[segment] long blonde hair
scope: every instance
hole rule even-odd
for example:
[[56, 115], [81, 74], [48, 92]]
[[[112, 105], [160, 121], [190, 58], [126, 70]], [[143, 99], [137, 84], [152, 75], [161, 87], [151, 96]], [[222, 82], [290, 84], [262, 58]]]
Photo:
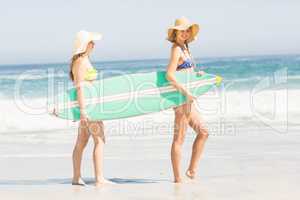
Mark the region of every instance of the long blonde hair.
[[71, 59], [70, 67], [69, 76], [72, 81], [74, 81], [74, 75], [72, 71], [74, 63], [76, 62], [76, 60], [83, 56], [86, 52], [82, 52], [84, 53], [81, 53], [74, 55]]

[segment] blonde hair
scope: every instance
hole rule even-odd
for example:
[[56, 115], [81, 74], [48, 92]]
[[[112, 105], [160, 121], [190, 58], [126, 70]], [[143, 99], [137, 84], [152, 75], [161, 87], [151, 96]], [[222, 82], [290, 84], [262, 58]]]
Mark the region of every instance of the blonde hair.
[[[177, 33], [182, 30], [173, 29], [175, 30], [172, 32], [172, 37], [171, 35], [170, 41], [174, 43], [176, 41]], [[193, 30], [192, 26], [190, 27], [186, 30], [190, 30], [192, 34]], [[194, 36], [191, 34], [189, 39], [186, 40], [188, 40], [192, 38]]]

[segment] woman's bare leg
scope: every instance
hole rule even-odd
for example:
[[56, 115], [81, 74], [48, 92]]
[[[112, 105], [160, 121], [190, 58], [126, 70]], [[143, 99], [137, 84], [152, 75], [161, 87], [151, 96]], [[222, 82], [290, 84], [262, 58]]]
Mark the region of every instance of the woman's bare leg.
[[175, 123], [173, 140], [171, 150], [171, 158], [173, 170], [174, 177], [174, 181], [175, 183], [179, 183], [182, 181], [180, 173], [181, 150], [183, 142], [184, 142], [185, 133], [187, 128], [188, 122], [184, 113], [183, 112], [183, 106], [176, 108], [175, 113]]
[[104, 129], [102, 120], [97, 122], [92, 122], [89, 127], [91, 133], [94, 141], [93, 159], [94, 165], [94, 170], [96, 183], [96, 186], [98, 186], [102, 184], [107, 182], [104, 177], [103, 170], [103, 149], [105, 141], [104, 134]]
[[85, 147], [88, 142], [89, 136], [90, 136], [87, 130], [87, 128], [80, 125], [78, 130], [78, 134], [76, 143], [74, 148], [73, 151], [72, 160], [73, 158], [73, 177], [72, 184], [75, 184], [84, 185], [84, 183], [81, 179], [81, 167], [82, 155]]
[[208, 137], [208, 131], [196, 108], [192, 107], [192, 109], [189, 118], [189, 124], [193, 129], [196, 133], [197, 135], [194, 141], [192, 149], [192, 154], [189, 167], [186, 173], [187, 176], [192, 179], [195, 178], [196, 174], [197, 167], [204, 148], [205, 143]]

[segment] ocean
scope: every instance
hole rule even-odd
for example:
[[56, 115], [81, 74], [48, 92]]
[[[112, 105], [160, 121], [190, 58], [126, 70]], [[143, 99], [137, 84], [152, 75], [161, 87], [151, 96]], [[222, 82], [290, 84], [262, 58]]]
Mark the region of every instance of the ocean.
[[[222, 86], [219, 90], [219, 98], [212, 99], [210, 95], [204, 95], [203, 100], [199, 97], [202, 110], [203, 116], [212, 116], [212, 119], [220, 118], [240, 120], [247, 120], [265, 118], [274, 122], [299, 123], [300, 111], [299, 105], [300, 83], [300, 55], [275, 55], [273, 56], [256, 56], [196, 59], [197, 67], [203, 70], [207, 73], [216, 74], [223, 77], [223, 82]], [[4, 65], [0, 66], [0, 107], [1, 111], [0, 116], [1, 125], [0, 130], [0, 135], [6, 135], [9, 133], [23, 133], [34, 132], [38, 134], [41, 132], [67, 128], [71, 126], [69, 122], [67, 126], [59, 119], [55, 119], [47, 114], [47, 104], [51, 91], [51, 87], [58, 87], [59, 84], [64, 84], [71, 88], [72, 84], [68, 77], [69, 67], [68, 63], [46, 64]], [[154, 60], [137, 60], [102, 62], [92, 62], [99, 72], [99, 78], [104, 78], [131, 73], [141, 73], [161, 70], [165, 70], [168, 60], [164, 59], [158, 59]]]

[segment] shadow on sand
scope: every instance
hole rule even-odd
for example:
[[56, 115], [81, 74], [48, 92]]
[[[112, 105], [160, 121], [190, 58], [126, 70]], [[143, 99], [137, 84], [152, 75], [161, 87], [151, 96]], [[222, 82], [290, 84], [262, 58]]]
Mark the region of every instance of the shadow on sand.
[[[0, 186], [10, 185], [14, 185], [16, 186], [21, 185], [25, 186], [23, 185], [53, 185], [62, 184], [71, 185], [72, 179], [66, 178], [57, 179], [59, 178], [55, 179], [43, 179], [37, 180], [39, 179], [29, 180], [31, 179], [25, 180], [0, 180]], [[150, 184], [164, 182], [168, 182], [168, 180], [164, 179], [157, 180], [153, 179], [144, 179], [126, 178], [111, 178], [107, 180], [117, 184]], [[84, 178], [84, 180], [88, 186], [94, 184], [94, 179], [92, 178]]]

